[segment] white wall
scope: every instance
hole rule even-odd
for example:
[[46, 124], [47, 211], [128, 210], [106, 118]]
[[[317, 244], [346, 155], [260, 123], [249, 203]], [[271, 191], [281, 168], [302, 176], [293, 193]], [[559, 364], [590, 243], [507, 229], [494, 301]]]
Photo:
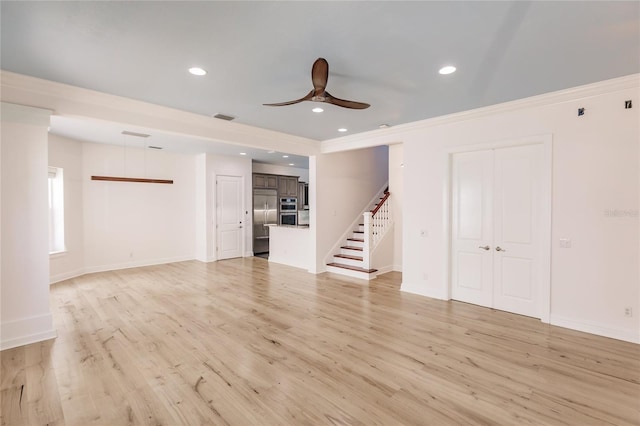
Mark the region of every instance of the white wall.
[[[247, 159], [206, 154], [184, 155], [140, 148], [144, 142], [128, 141], [124, 147], [82, 142], [50, 134], [49, 165], [65, 168], [65, 234], [67, 245], [67, 254], [51, 256], [51, 283], [89, 272], [194, 259], [206, 262], [216, 260], [215, 211], [215, 175], [241, 176], [244, 181], [244, 206], [251, 206], [251, 161]], [[92, 175], [142, 177], [174, 180], [174, 185], [138, 183], [90, 181]], [[245, 255], [251, 255], [251, 225], [245, 228]]]
[[215, 260], [215, 253], [213, 248], [213, 244], [215, 225], [213, 222], [213, 211], [214, 207], [213, 196], [213, 183], [207, 172], [207, 154], [196, 155], [196, 204], [195, 208], [196, 220], [196, 259], [203, 262], [207, 262]]
[[[447, 151], [453, 147], [519, 139], [534, 135], [551, 134], [553, 141], [551, 292], [551, 323], [571, 328], [640, 343], [640, 274], [637, 266], [640, 261], [638, 212], [639, 204], [639, 165], [640, 119], [639, 76], [635, 75], [488, 108], [420, 122], [374, 134], [323, 143], [323, 150], [331, 151], [350, 146], [365, 146], [402, 141], [404, 149], [404, 190], [411, 197], [404, 197], [403, 236], [403, 290], [438, 298], [448, 298], [448, 281], [447, 176]], [[559, 238], [571, 238], [571, 249], [559, 248]], [[633, 100], [634, 109], [624, 110], [624, 100]], [[632, 307], [634, 314], [631, 318], [624, 316], [624, 307]], [[586, 114], [578, 118], [577, 109], [586, 107]], [[419, 236], [421, 229], [428, 232], [427, 238]]]
[[312, 233], [312, 256], [315, 260], [315, 268], [310, 271], [316, 273], [323, 272], [326, 267], [324, 260], [332, 248], [348, 227], [367, 205], [373, 197], [388, 180], [388, 149], [385, 145], [378, 147], [310, 157], [310, 226]]
[[50, 255], [50, 282], [52, 283], [83, 274], [84, 270], [84, 229], [82, 189], [83, 184], [82, 173], [82, 142], [54, 135], [49, 133], [49, 166], [63, 168], [64, 172], [64, 209], [65, 241], [66, 253]]
[[47, 129], [51, 111], [17, 105], [3, 103], [1, 107], [1, 179], [1, 215], [0, 268], [1, 272], [0, 291], [0, 349], [6, 349], [55, 337], [49, 303], [48, 186]]
[[285, 166], [269, 164], [258, 163], [254, 162], [252, 165], [253, 169], [253, 173], [260, 173], [281, 175], [288, 176], [299, 176], [299, 182], [309, 183], [309, 169], [306, 169], [289, 166]]
[[404, 177], [403, 173], [404, 169], [404, 149], [402, 144], [389, 145], [389, 186], [391, 209], [394, 225], [393, 231], [394, 235], [393, 242], [393, 270], [398, 271], [402, 271], [402, 258], [403, 254], [402, 247], [403, 217], [404, 211], [403, 207], [404, 199]]
[[310, 249], [310, 229], [306, 228], [302, 228], [281, 226], [272, 226], [270, 229], [269, 254], [269, 262], [278, 263], [308, 270], [310, 262], [309, 247]]
[[[175, 154], [161, 151], [138, 149], [132, 141], [127, 148], [101, 144], [83, 143], [83, 166], [84, 266], [85, 272], [89, 272], [184, 260], [195, 258], [196, 207], [196, 165], [195, 156]], [[142, 177], [174, 180], [174, 184], [160, 184], [96, 181], [89, 180], [92, 175]]]

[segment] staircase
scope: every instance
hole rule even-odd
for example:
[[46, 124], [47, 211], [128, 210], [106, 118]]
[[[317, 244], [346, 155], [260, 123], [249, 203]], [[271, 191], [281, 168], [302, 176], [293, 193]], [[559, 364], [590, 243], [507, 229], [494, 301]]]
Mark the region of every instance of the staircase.
[[344, 245], [340, 246], [340, 252], [333, 255], [333, 262], [327, 264], [327, 271], [362, 279], [370, 280], [375, 278], [377, 270], [364, 267], [364, 232], [364, 224], [359, 224], [356, 230], [353, 231], [351, 236], [344, 241]]
[[359, 223], [346, 237], [339, 248], [339, 252], [333, 255], [332, 262], [327, 263], [327, 271], [334, 273], [367, 280], [375, 279], [378, 271], [371, 267], [370, 257], [377, 244], [383, 235], [390, 223], [390, 216], [388, 199], [390, 195], [387, 188], [379, 199], [380, 200], [363, 214], [363, 223]]

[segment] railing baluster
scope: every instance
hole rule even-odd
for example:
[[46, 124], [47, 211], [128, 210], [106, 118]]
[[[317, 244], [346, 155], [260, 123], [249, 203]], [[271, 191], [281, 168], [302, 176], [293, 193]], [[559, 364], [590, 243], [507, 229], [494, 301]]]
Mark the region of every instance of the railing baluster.
[[388, 201], [390, 193], [386, 192], [384, 197], [376, 206], [373, 211], [364, 213], [364, 228], [363, 266], [367, 269], [371, 269], [371, 254], [380, 241], [391, 221], [390, 207]]

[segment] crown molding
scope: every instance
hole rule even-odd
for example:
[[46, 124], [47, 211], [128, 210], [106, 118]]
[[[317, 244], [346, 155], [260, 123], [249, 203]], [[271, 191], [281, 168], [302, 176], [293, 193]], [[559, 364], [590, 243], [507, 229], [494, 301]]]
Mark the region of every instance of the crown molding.
[[379, 129], [347, 136], [326, 140], [321, 143], [321, 153], [327, 153], [338, 152], [383, 145], [402, 143], [408, 133], [415, 132], [438, 126], [471, 120], [508, 112], [512, 112], [524, 109], [557, 104], [589, 98], [618, 91], [631, 89], [640, 87], [640, 73], [567, 89], [484, 107], [408, 123], [384, 129]]
[[0, 102], [0, 117], [1, 121], [7, 121], [40, 125], [45, 127], [49, 126], [50, 121], [50, 117], [53, 111], [45, 109], [4, 102]]
[[22, 105], [53, 110], [55, 115], [86, 118], [94, 120], [118, 122], [144, 128], [156, 129], [160, 131], [262, 149], [267, 147], [300, 155], [315, 155], [319, 153], [319, 141], [238, 123], [219, 120], [211, 117], [105, 93], [24, 75], [0, 69], [1, 97], [2, 101]]

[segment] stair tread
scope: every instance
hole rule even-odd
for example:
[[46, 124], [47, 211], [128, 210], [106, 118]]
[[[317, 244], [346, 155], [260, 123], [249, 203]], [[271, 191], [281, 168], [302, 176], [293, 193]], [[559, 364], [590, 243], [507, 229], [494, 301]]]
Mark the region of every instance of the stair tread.
[[354, 250], [359, 251], [363, 251], [363, 249], [362, 247], [350, 246], [341, 246], [342, 249]]
[[335, 254], [334, 257], [348, 259], [352, 260], [361, 261], [363, 260], [363, 257], [359, 256], [355, 256], [340, 254]]
[[341, 264], [337, 263], [328, 263], [327, 266], [331, 266], [340, 268], [345, 269], [347, 269], [360, 272], [369, 273], [377, 272], [377, 269], [367, 269], [359, 267], [348, 265]]
[[360, 242], [364, 242], [364, 240], [362, 239], [351, 238], [347, 238], [347, 241], [353, 241]]
[[363, 231], [353, 231], [353, 233], [363, 234], [365, 232]]

